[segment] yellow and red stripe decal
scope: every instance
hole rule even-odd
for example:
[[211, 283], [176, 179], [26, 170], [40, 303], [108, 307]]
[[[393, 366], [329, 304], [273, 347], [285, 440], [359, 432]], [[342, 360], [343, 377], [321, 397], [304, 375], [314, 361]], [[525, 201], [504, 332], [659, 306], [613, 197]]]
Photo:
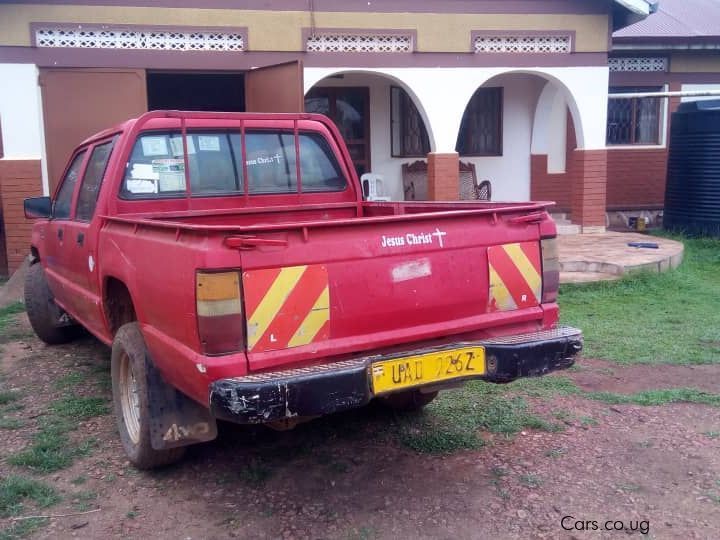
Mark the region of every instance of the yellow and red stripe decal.
[[540, 251], [538, 242], [522, 242], [489, 247], [488, 252], [489, 280], [489, 311], [505, 311], [535, 306], [540, 303], [542, 291], [542, 272]]
[[330, 299], [327, 269], [321, 265], [306, 265], [271, 269], [265, 269], [243, 272], [243, 286], [247, 319], [247, 346], [249, 352], [260, 352], [307, 345], [313, 342], [329, 339]]

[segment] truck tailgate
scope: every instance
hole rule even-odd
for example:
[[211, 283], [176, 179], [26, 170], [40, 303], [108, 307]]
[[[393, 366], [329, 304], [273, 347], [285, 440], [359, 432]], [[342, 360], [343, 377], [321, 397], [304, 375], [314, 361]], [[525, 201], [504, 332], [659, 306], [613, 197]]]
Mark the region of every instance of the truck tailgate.
[[480, 214], [437, 217], [419, 216], [411, 220], [374, 222], [359, 220], [351, 226], [326, 226], [308, 229], [299, 228], [254, 233], [240, 251], [249, 367], [253, 371], [308, 361], [314, 357], [322, 358], [407, 343], [410, 348], [414, 342], [510, 324], [542, 319], [540, 229], [536, 219], [513, 222], [513, 215]]

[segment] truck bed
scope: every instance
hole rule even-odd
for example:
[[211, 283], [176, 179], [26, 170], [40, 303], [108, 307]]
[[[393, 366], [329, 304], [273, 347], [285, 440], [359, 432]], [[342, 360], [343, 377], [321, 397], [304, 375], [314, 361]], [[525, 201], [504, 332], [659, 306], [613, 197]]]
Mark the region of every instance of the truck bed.
[[[366, 203], [328, 208], [274, 209], [261, 212], [244, 210], [106, 217], [98, 251], [111, 268], [114, 262], [135, 261], [134, 278], [153, 284], [140, 287], [146, 294], [144, 312], [139, 314], [149, 346], [159, 358], [187, 357], [187, 347], [199, 352], [195, 300], [186, 288], [195, 281], [196, 270], [235, 269], [241, 270], [246, 326], [246, 350], [223, 358], [223, 369], [237, 375], [264, 370], [289, 368], [397, 347], [413, 347], [423, 343], [498, 336], [550, 328], [557, 320], [557, 305], [542, 306], [537, 290], [512, 309], [497, 308], [491, 290], [487, 251], [497, 245], [524, 245], [539, 255], [540, 236], [555, 236], [555, 227], [545, 210], [550, 203], [486, 203], [433, 202], [429, 203]], [[283, 294], [271, 308], [263, 307], [266, 296]], [[177, 313], [187, 314], [179, 325]], [[284, 293], [272, 288], [279, 283]], [[171, 373], [182, 372], [176, 364]]]

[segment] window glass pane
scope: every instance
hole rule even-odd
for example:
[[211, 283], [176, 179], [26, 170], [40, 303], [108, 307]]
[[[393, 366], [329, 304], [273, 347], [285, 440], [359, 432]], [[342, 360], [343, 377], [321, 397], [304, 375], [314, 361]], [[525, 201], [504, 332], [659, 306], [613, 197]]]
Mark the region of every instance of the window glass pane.
[[188, 148], [188, 163], [192, 195], [227, 194], [242, 192], [242, 169], [239, 165], [241, 161], [241, 146], [239, 133], [216, 132], [187, 132]]
[[[627, 144], [660, 144], [660, 110], [661, 100], [657, 98], [630, 98], [626, 99], [610, 98], [608, 102], [607, 144]], [[609, 93], [627, 93], [656, 92], [661, 91], [662, 87], [609, 87]]]
[[303, 192], [340, 191], [346, 189], [347, 183], [341, 172], [340, 168], [328, 143], [324, 137], [316, 133], [305, 133], [299, 135], [301, 175]]
[[76, 214], [76, 219], [85, 221], [89, 221], [92, 217], [94, 213], [100, 188], [111, 152], [113, 143], [108, 142], [94, 147], [90, 157], [81, 186], [78, 198]]
[[293, 133], [262, 131], [249, 131], [245, 133], [246, 145], [246, 161], [249, 193], [256, 194], [297, 193], [296, 160], [294, 137]]
[[[186, 194], [184, 150], [181, 132], [161, 133], [154, 132], [144, 134], [136, 141], [131, 157], [126, 166], [126, 172], [122, 195], [130, 198], [167, 197], [182, 197]], [[234, 194], [243, 192], [242, 171], [240, 164], [240, 134], [223, 131], [189, 131], [187, 135], [187, 163], [192, 195]]]
[[471, 156], [479, 156], [502, 155], [502, 88], [479, 88], [472, 97], [464, 113], [456, 146], [456, 150], [460, 155]]
[[659, 144], [659, 107], [660, 103], [658, 98], [639, 98], [636, 104], [636, 131], [635, 142], [639, 144]]
[[70, 214], [74, 189], [77, 182], [80, 170], [86, 151], [82, 150], [73, 160], [64, 178], [60, 189], [53, 205], [53, 218], [58, 219], [68, 219]]
[[400, 87], [391, 87], [392, 131], [391, 135], [393, 156], [400, 157], [419, 157], [427, 155], [430, 150], [429, 139], [423, 119], [411, 97]]

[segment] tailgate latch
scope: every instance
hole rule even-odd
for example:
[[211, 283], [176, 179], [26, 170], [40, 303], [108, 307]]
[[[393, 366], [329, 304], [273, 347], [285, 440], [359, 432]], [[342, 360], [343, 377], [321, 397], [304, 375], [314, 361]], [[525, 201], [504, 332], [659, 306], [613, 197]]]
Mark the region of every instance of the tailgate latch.
[[547, 212], [537, 212], [521, 216], [517, 216], [509, 219], [508, 221], [513, 224], [530, 223], [537, 223], [543, 221], [547, 218]]
[[287, 240], [277, 239], [269, 239], [252, 236], [230, 236], [225, 238], [224, 242], [227, 247], [243, 250], [249, 250], [254, 249], [259, 246], [266, 246], [287, 247]]

